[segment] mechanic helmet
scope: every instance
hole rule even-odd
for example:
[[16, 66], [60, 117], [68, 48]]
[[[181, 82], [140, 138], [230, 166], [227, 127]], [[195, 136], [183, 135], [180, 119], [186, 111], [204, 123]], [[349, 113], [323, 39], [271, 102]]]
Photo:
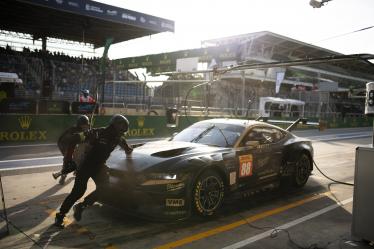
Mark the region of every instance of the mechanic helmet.
[[80, 91], [82, 92], [82, 93], [86, 98], [89, 94], [89, 90], [85, 89], [84, 89]]
[[115, 114], [111, 119], [109, 125], [113, 127], [118, 133], [122, 134], [127, 132], [129, 128], [129, 121], [124, 116], [119, 114]]
[[76, 126], [82, 128], [84, 130], [88, 129], [90, 124], [89, 118], [85, 115], [82, 115], [78, 116], [76, 123]]

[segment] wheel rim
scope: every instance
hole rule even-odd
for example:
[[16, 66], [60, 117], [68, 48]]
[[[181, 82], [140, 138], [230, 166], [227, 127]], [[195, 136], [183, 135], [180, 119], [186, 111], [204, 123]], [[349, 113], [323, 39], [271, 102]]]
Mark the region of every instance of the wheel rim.
[[296, 173], [296, 179], [295, 179], [297, 184], [300, 185], [304, 184], [307, 180], [309, 176], [309, 160], [306, 156], [302, 156], [302, 158], [297, 162]]
[[216, 209], [219, 205], [221, 201], [222, 196], [221, 194], [222, 188], [220, 180], [216, 177], [214, 176], [210, 176], [206, 178], [204, 178], [201, 182], [201, 187], [198, 194], [198, 199], [200, 203], [200, 207], [206, 212], [209, 212]]

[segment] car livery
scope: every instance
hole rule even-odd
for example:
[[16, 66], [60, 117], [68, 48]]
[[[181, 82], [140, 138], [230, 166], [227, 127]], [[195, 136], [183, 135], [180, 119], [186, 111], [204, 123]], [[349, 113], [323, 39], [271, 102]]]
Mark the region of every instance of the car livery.
[[225, 198], [240, 197], [254, 193], [267, 188], [279, 186], [280, 182], [287, 182], [296, 187], [301, 187], [305, 185], [313, 168], [313, 149], [310, 141], [296, 136], [290, 132], [268, 123], [250, 120], [232, 119], [211, 119], [195, 123], [169, 139], [145, 143], [135, 148], [131, 155], [127, 155], [119, 148], [115, 149], [107, 161], [109, 169], [109, 184], [102, 189], [100, 196], [100, 202], [149, 218], [162, 219], [183, 219], [194, 213], [204, 216], [211, 215], [217, 212]]

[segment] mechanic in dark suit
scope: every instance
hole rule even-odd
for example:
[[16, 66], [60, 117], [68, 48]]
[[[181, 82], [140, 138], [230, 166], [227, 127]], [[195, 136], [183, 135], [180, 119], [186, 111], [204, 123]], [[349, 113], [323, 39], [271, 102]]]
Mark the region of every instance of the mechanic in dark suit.
[[64, 227], [63, 221], [65, 216], [77, 200], [83, 196], [86, 190], [89, 178], [93, 179], [96, 185], [96, 190], [89, 194], [84, 200], [84, 201], [74, 206], [74, 217], [78, 222], [81, 218], [81, 214], [86, 207], [92, 205], [98, 198], [98, 191], [100, 191], [100, 186], [107, 183], [108, 179], [107, 170], [105, 163], [113, 150], [118, 145], [124, 150], [126, 154], [130, 154], [133, 150], [131, 146], [127, 144], [124, 136], [129, 127], [129, 121], [123, 116], [118, 114], [113, 116], [108, 126], [104, 128], [91, 129], [91, 130], [74, 135], [71, 139], [71, 144], [76, 144], [80, 142], [88, 142], [90, 146], [81, 163], [78, 168], [77, 173], [72, 191], [65, 199], [60, 208], [60, 212], [56, 214], [55, 222], [54, 224], [59, 227]]
[[61, 152], [63, 156], [63, 165], [61, 171], [52, 174], [55, 180], [60, 176], [59, 184], [63, 185], [65, 181], [67, 174], [68, 174], [76, 170], [76, 163], [73, 161], [72, 156], [75, 149], [75, 144], [70, 144], [70, 139], [72, 135], [78, 133], [83, 132], [89, 129], [89, 118], [85, 115], [80, 115], [77, 119], [75, 126], [70, 127], [63, 132], [58, 139], [57, 143], [58, 147]]

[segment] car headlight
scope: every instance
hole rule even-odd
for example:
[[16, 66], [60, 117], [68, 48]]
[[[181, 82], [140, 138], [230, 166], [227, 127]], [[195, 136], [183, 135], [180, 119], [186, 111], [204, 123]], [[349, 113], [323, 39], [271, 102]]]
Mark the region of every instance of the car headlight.
[[148, 179], [157, 180], [177, 180], [177, 174], [165, 173], [151, 173], [150, 175], [149, 173]]
[[183, 182], [182, 176], [174, 173], [151, 173], [147, 175], [141, 185], [144, 186], [157, 185], [170, 184], [179, 183]]

